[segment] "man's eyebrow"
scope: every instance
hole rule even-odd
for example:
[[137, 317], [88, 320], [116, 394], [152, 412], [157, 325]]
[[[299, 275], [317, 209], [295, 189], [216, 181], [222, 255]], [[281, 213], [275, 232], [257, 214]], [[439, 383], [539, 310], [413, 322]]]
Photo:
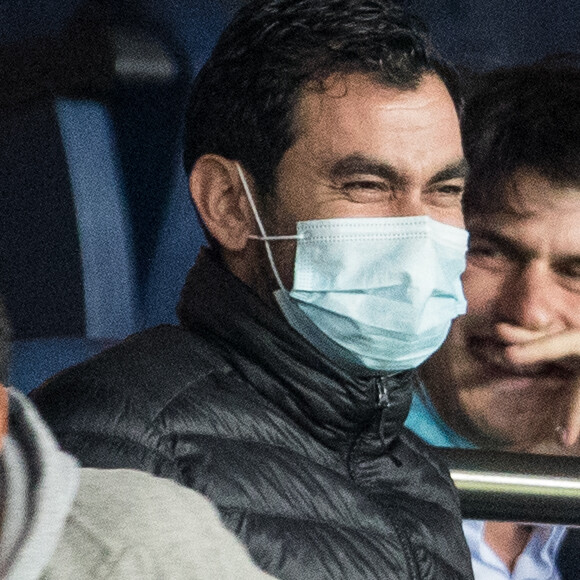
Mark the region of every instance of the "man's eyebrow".
[[476, 227], [470, 230], [468, 226], [468, 231], [470, 231], [470, 240], [474, 241], [478, 239], [493, 243], [504, 252], [508, 256], [520, 260], [529, 260], [536, 256], [536, 252], [527, 248], [526, 248], [517, 241], [492, 230], [486, 229], [484, 228], [480, 229]]
[[403, 175], [394, 167], [390, 164], [385, 162], [380, 162], [361, 155], [353, 154], [338, 160], [330, 167], [329, 173], [330, 179], [338, 179], [352, 176], [358, 174], [364, 174], [375, 175], [388, 181], [397, 186], [404, 185], [408, 182], [407, 178]]
[[[353, 154], [338, 160], [330, 167], [329, 173], [330, 179], [339, 179], [359, 174], [375, 175], [389, 181], [395, 186], [402, 187], [408, 184], [408, 178], [392, 165], [386, 162], [379, 162], [370, 158], [361, 155]], [[468, 170], [466, 159], [462, 158], [458, 160], [450, 163], [429, 179], [428, 186], [444, 181], [460, 178], [465, 178]]]
[[449, 164], [439, 171], [432, 177], [429, 180], [428, 185], [433, 185], [433, 184], [454, 179], [463, 179], [467, 176], [468, 168], [468, 164], [464, 157], [458, 160]]
[[[526, 247], [518, 241], [494, 231], [483, 228], [481, 229], [475, 227], [471, 229], [467, 224], [467, 228], [470, 233], [470, 242], [478, 239], [493, 243], [510, 258], [526, 262], [535, 258], [539, 255], [536, 250]], [[580, 253], [556, 253], [551, 256], [552, 263], [558, 262], [563, 263], [580, 263]]]

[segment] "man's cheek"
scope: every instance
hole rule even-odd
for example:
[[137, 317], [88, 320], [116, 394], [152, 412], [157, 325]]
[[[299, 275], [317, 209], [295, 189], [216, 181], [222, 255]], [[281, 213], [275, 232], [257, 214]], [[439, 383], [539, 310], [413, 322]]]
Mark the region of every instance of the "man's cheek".
[[493, 303], [501, 293], [501, 280], [496, 276], [491, 276], [485, 270], [472, 265], [470, 266], [468, 261], [468, 266], [462, 277], [463, 288], [465, 297], [467, 301], [467, 313], [473, 315], [483, 315], [486, 313], [490, 314], [493, 309]]

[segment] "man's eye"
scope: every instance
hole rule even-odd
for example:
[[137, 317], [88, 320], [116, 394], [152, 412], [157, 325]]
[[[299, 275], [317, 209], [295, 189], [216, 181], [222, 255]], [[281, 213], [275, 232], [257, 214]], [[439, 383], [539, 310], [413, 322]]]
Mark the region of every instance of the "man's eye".
[[442, 182], [434, 184], [430, 189], [430, 193], [435, 194], [449, 196], [454, 196], [460, 198], [462, 197], [464, 190], [464, 184], [463, 180], [456, 179], [452, 181]]
[[448, 184], [438, 187], [437, 190], [438, 192], [450, 195], [454, 195], [460, 197], [463, 195], [464, 189], [464, 185], [457, 185]]
[[373, 203], [389, 199], [391, 195], [391, 189], [388, 183], [383, 181], [368, 179], [358, 179], [342, 183], [340, 187], [344, 196], [354, 203]]
[[383, 182], [370, 180], [359, 180], [355, 181], [344, 183], [342, 187], [347, 190], [376, 190], [383, 191], [387, 189], [387, 185]]
[[557, 266], [557, 270], [560, 275], [571, 280], [580, 281], [580, 261], [572, 261], [563, 263]]
[[580, 293], [580, 261], [572, 260], [574, 261], [567, 261], [556, 266], [555, 270], [560, 278], [562, 286], [566, 288], [571, 292], [578, 294]]
[[448, 182], [444, 183], [436, 184], [428, 190], [425, 199], [428, 200], [431, 205], [442, 207], [454, 207], [459, 205], [462, 199], [464, 187], [462, 182]]
[[492, 269], [498, 269], [506, 265], [509, 261], [509, 257], [499, 248], [495, 244], [481, 243], [471, 243], [468, 248], [467, 257], [470, 262], [471, 263], [483, 268]]

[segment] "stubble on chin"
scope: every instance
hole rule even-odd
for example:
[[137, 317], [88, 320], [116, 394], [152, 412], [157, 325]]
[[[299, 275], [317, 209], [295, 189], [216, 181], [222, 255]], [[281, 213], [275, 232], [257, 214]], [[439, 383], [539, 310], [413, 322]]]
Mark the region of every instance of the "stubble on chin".
[[526, 393], [509, 390], [509, 386], [503, 386], [501, 381], [491, 381], [487, 384], [483, 383], [478, 388], [461, 392], [459, 398], [460, 412], [466, 420], [466, 436], [477, 444], [483, 447], [515, 452], [541, 453], [569, 455], [576, 454], [580, 448], [576, 445], [576, 451], [564, 447], [561, 442], [561, 437], [558, 431], [559, 419], [566, 407], [565, 386], [558, 390], [539, 387]]

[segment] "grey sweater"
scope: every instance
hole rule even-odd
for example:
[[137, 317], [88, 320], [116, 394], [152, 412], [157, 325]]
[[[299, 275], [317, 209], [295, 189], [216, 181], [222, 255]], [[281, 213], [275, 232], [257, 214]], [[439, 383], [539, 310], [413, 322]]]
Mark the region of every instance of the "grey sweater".
[[131, 470], [80, 469], [73, 458], [59, 450], [53, 438], [30, 403], [19, 393], [10, 391], [10, 434], [0, 455], [2, 530], [0, 541], [0, 578], [11, 580], [83, 580], [116, 579], [120, 580], [241, 579], [265, 580], [271, 577], [255, 567], [243, 547], [221, 524], [213, 506], [200, 494], [169, 481]]

